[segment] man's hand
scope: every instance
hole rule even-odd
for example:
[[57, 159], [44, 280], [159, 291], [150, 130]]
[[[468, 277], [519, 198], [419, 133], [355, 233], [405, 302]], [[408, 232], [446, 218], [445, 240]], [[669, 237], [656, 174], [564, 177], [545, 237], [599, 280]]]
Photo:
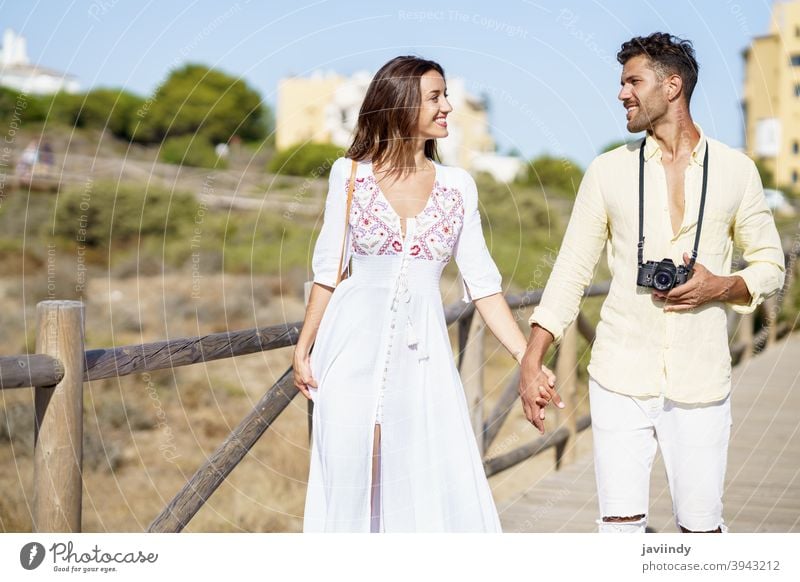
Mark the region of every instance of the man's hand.
[[[672, 312], [689, 311], [706, 303], [721, 300], [726, 290], [725, 277], [720, 277], [713, 274], [700, 263], [695, 263], [692, 276], [686, 283], [673, 288], [667, 293], [654, 290], [652, 295], [655, 300], [667, 301], [663, 311]], [[684, 263], [688, 265], [690, 258], [688, 254], [683, 254]]]
[[544, 434], [545, 407], [551, 400], [560, 408], [564, 408], [564, 404], [555, 390], [556, 376], [546, 367], [538, 363], [532, 355], [527, 355], [522, 361], [519, 391], [526, 419], [538, 429], [540, 433]]

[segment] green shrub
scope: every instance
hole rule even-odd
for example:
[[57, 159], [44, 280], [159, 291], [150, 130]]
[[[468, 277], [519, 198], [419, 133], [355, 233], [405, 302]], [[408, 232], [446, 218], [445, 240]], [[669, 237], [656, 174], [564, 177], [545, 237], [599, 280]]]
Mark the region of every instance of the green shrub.
[[106, 128], [115, 136], [129, 140], [137, 121], [137, 112], [144, 102], [142, 98], [123, 90], [117, 89], [97, 89], [84, 94], [75, 122], [76, 127], [96, 128], [101, 129]]
[[523, 288], [543, 286], [552, 267], [554, 249], [558, 248], [563, 231], [563, 221], [557, 209], [547, 201], [542, 189], [522, 184], [501, 184], [486, 175], [481, 174], [477, 179], [484, 234], [492, 256], [505, 280], [511, 281]]
[[53, 235], [79, 243], [89, 248], [108, 248], [113, 244], [117, 248], [148, 238], [156, 238], [163, 241], [184, 237], [193, 222], [198, 204], [190, 193], [174, 192], [152, 185], [148, 187], [129, 184], [118, 185], [113, 182], [98, 182], [87, 192], [82, 188], [70, 189], [60, 195], [55, 214]]
[[227, 162], [217, 156], [213, 145], [203, 135], [188, 135], [168, 138], [163, 144], [159, 152], [159, 160], [169, 163], [196, 167], [217, 168], [222, 169], [227, 167]]
[[62, 91], [49, 96], [42, 97], [42, 106], [45, 110], [46, 119], [46, 123], [51, 124], [55, 123], [74, 127], [78, 120], [83, 99], [83, 95], [67, 93]]
[[546, 190], [555, 190], [564, 194], [574, 197], [576, 193], [583, 176], [583, 172], [577, 164], [566, 158], [560, 158], [544, 155], [533, 160], [526, 166], [526, 175], [521, 181], [525, 184]]
[[167, 137], [202, 133], [215, 142], [226, 142], [235, 135], [245, 140], [261, 140], [269, 133], [271, 120], [270, 110], [261, 100], [259, 93], [245, 83], [242, 79], [199, 64], [187, 64], [172, 71], [150, 99], [143, 105], [134, 137], [138, 141], [157, 143]]
[[332, 144], [307, 143], [278, 152], [268, 163], [267, 169], [270, 173], [307, 177], [327, 177], [334, 161], [345, 153], [343, 148]]
[[27, 122], [41, 121], [45, 119], [45, 98], [24, 94], [16, 90], [4, 87], [0, 87], [0, 119], [2, 119], [3, 129], [8, 132], [9, 138], [13, 135], [10, 130], [17, 130]]

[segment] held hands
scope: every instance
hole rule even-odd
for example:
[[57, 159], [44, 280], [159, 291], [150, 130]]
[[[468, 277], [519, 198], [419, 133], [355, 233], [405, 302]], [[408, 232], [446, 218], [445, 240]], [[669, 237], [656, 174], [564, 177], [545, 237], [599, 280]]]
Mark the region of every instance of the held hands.
[[295, 387], [308, 399], [311, 400], [309, 387], [317, 388], [317, 381], [312, 377], [310, 362], [310, 354], [305, 354], [295, 351], [293, 362], [293, 379]]
[[[718, 299], [720, 292], [720, 278], [713, 274], [700, 263], [695, 263], [691, 278], [685, 283], [672, 289], [667, 293], [654, 290], [651, 296], [656, 300], [665, 302], [664, 312], [676, 312], [689, 311], [704, 304]], [[683, 254], [684, 263], [688, 265], [690, 258], [688, 254]]]
[[526, 419], [538, 429], [540, 433], [544, 434], [545, 407], [551, 401], [561, 409], [565, 406], [555, 389], [556, 378], [552, 371], [545, 366], [535, 362], [533, 357], [529, 356], [523, 359], [521, 370], [519, 391]]

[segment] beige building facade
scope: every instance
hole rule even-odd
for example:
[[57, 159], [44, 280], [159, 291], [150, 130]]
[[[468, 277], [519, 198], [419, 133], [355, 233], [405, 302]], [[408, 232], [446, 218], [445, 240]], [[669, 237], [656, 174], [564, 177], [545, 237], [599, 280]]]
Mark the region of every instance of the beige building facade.
[[[278, 88], [276, 120], [276, 146], [280, 151], [302, 143], [331, 143], [344, 147], [349, 146], [361, 105], [371, 78], [370, 74], [363, 72], [346, 77], [333, 73], [317, 72], [308, 77], [294, 77], [281, 79]], [[449, 137], [438, 142], [439, 151], [444, 163], [471, 169], [481, 160], [491, 159], [495, 154], [495, 143], [490, 133], [487, 107], [483, 100], [467, 93], [463, 79], [451, 78], [447, 80], [449, 99], [454, 109], [448, 117]], [[504, 175], [508, 175], [508, 160], [505, 160]], [[514, 159], [518, 162], [521, 170], [522, 161]]]
[[768, 34], [754, 38], [750, 46], [743, 53], [745, 69], [742, 106], [744, 118], [746, 151], [750, 157], [760, 162], [772, 172], [778, 186], [800, 189], [800, 0], [774, 1]]

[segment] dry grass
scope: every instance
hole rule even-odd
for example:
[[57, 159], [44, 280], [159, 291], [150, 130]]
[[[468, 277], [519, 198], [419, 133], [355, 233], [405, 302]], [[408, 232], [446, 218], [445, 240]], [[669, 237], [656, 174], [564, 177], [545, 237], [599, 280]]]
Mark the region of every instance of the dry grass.
[[[85, 387], [83, 531], [105, 532], [142, 531], [290, 364], [291, 349], [284, 349], [166, 371], [87, 383]], [[274, 294], [281, 287], [276, 279], [222, 276], [204, 277], [198, 294], [193, 298], [190, 274], [122, 280], [91, 280], [87, 298], [87, 347], [99, 347], [301, 320], [303, 313], [302, 297]], [[243, 531], [300, 532], [309, 459], [305, 400], [298, 396], [189, 524], [187, 532]], [[5, 531], [30, 531], [33, 407], [31, 390], [1, 390], [0, 472], [0, 530]], [[36, 304], [20, 305], [16, 289], [22, 282], [6, 279], [6, 293], [0, 293], [2, 313], [18, 315], [4, 318], [0, 353], [17, 353], [32, 344]], [[553, 469], [553, 455], [549, 453], [490, 479], [499, 504], [528, 489], [542, 473]], [[485, 410], [490, 410], [513, 370], [513, 361], [488, 333]], [[497, 455], [536, 437], [516, 404], [489, 453]], [[443, 286], [446, 304], [460, 299], [460, 285], [447, 278]]]

